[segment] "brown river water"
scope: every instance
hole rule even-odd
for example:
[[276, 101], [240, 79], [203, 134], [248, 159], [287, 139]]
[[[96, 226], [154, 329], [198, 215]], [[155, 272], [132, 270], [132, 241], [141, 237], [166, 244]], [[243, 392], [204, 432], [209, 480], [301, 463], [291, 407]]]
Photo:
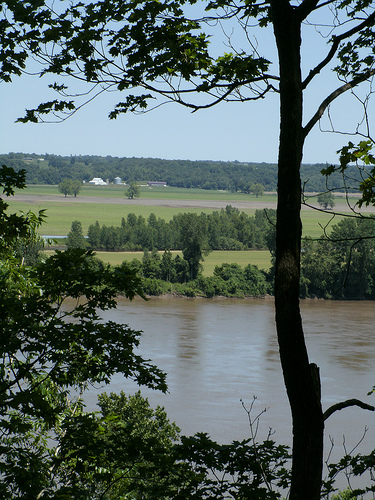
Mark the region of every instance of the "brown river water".
[[[143, 330], [139, 352], [168, 373], [169, 393], [165, 395], [149, 390], [141, 390], [153, 406], [164, 405], [170, 419], [175, 421], [186, 436], [199, 431], [208, 432], [211, 437], [221, 442], [228, 442], [249, 437], [248, 417], [241, 404], [242, 399], [247, 407], [256, 395], [253, 416], [267, 408], [260, 420], [258, 435], [259, 440], [266, 438], [270, 427], [276, 432], [273, 437], [278, 443], [291, 444], [291, 419], [279, 361], [274, 321], [273, 299], [190, 299], [156, 298], [145, 303], [141, 298], [133, 301], [119, 300], [117, 310], [106, 312], [102, 318], [128, 324], [131, 328]], [[320, 367], [322, 383], [322, 397], [324, 409], [337, 402], [356, 397], [375, 406], [375, 395], [367, 395], [375, 383], [375, 303], [367, 301], [341, 301], [308, 300], [300, 302], [310, 360]], [[356, 408], [350, 408], [334, 413], [326, 422], [326, 450], [334, 442], [334, 455], [343, 456], [343, 442], [348, 451], [358, 443], [367, 428], [365, 438], [359, 447], [362, 452], [375, 448], [375, 413]], [[134, 393], [138, 388], [134, 383], [117, 376], [110, 385], [99, 389], [99, 391]], [[92, 389], [86, 399], [89, 410], [95, 407], [96, 391]]]

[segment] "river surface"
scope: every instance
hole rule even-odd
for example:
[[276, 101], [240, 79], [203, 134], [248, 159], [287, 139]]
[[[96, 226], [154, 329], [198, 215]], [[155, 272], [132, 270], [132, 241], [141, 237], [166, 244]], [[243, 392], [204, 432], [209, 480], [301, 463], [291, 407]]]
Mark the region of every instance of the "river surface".
[[[253, 418], [267, 407], [266, 412], [261, 416], [258, 437], [261, 441], [266, 437], [270, 427], [275, 431], [274, 438], [278, 443], [291, 444], [291, 418], [281, 372], [274, 323], [274, 305], [272, 299], [182, 299], [156, 298], [146, 302], [139, 299], [133, 301], [119, 300], [117, 310], [106, 312], [102, 318], [128, 324], [131, 328], [143, 330], [139, 352], [168, 373], [169, 393], [165, 395], [149, 390], [141, 390], [153, 405], [164, 405], [170, 419], [175, 421], [186, 436], [201, 430], [220, 442], [228, 442], [249, 437], [248, 416], [241, 404], [241, 399], [248, 408], [255, 395], [256, 399], [252, 413]], [[322, 301], [300, 301], [310, 360], [320, 367], [322, 382], [322, 396], [324, 409], [337, 402], [356, 397], [375, 406], [375, 395], [366, 396], [375, 384], [375, 302]], [[326, 426], [326, 450], [334, 440], [335, 451], [339, 456], [343, 455], [343, 438], [348, 451], [360, 440], [366, 427], [367, 432], [360, 451], [375, 449], [375, 413], [356, 408], [349, 408], [335, 413], [328, 420]], [[117, 376], [110, 385], [99, 390], [133, 393], [139, 389], [135, 384]], [[87, 400], [88, 407], [93, 408], [97, 394], [93, 390]]]

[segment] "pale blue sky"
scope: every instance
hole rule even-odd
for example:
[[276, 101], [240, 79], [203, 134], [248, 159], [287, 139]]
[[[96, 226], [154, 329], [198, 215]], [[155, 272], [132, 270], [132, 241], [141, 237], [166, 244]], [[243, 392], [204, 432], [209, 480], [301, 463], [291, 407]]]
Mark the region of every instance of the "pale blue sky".
[[[14, 123], [18, 116], [23, 116], [25, 108], [33, 108], [39, 103], [57, 97], [47, 86], [47, 78], [28, 77], [24, 76], [9, 84], [1, 83], [0, 100], [1, 111], [0, 120], [0, 153], [16, 152], [67, 155], [92, 155], [128, 157], [153, 157], [169, 159], [214, 160], [275, 163], [277, 159], [279, 116], [279, 107], [277, 95], [271, 95], [261, 101], [246, 103], [228, 103], [192, 114], [188, 109], [172, 103], [141, 116], [128, 114], [120, 116], [117, 120], [109, 121], [108, 114], [122, 97], [120, 93], [110, 93], [101, 96], [63, 123], [43, 124], [26, 124]], [[303, 162], [308, 163], [337, 163], [336, 150], [346, 143], [351, 137], [320, 132], [318, 126], [311, 133], [306, 143]], [[325, 96], [337, 86], [336, 81], [330, 75], [321, 75], [305, 98], [306, 119], [310, 117]], [[360, 110], [357, 101], [348, 95], [339, 99], [332, 109], [336, 124], [340, 123], [346, 131], [354, 129], [355, 117]], [[304, 36], [304, 53], [303, 66], [306, 70], [317, 63], [320, 52], [310, 29]], [[263, 30], [264, 36], [263, 44], [271, 58], [274, 51], [274, 42], [269, 32]], [[320, 41], [320, 48], [325, 52], [324, 42]], [[325, 119], [324, 127], [329, 126]]]

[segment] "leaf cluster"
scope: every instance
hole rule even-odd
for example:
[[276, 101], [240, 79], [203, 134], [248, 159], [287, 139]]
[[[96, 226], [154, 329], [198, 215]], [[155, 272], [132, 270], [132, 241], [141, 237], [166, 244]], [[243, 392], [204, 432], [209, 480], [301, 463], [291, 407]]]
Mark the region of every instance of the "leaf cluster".
[[[1, 196], [0, 198], [0, 252], [4, 253], [7, 252], [9, 258], [10, 251], [13, 246], [13, 242], [19, 239], [32, 239], [35, 235], [35, 229], [41, 225], [46, 217], [45, 210], [40, 210], [37, 215], [31, 212], [18, 214], [9, 214], [7, 210], [9, 206]], [[10, 196], [14, 194], [16, 188], [21, 189], [26, 186], [26, 171], [22, 169], [17, 172], [3, 164], [0, 168], [0, 185], [3, 195]]]
[[[239, 7], [234, 7], [228, 2], [212, 2], [207, 5], [208, 15], [200, 19], [190, 18], [186, 13], [196, 4], [196, 0], [176, 0], [165, 2], [134, 0], [119, 3], [115, 0], [102, 0], [91, 4], [79, 2], [57, 12], [42, 1], [18, 7], [12, 1], [4, 2], [3, 12], [4, 18], [3, 23], [7, 39], [2, 46], [3, 69], [1, 73], [4, 80], [10, 81], [12, 74], [21, 74], [30, 56], [42, 62], [41, 74], [66, 75], [91, 84], [94, 97], [106, 90], [126, 91], [127, 95], [109, 114], [110, 118], [116, 118], [118, 114], [130, 111], [144, 110], [157, 94], [161, 94], [166, 100], [176, 100], [194, 109], [200, 108], [200, 104], [192, 104], [185, 98], [193, 93], [209, 92], [215, 102], [234, 98], [241, 87], [249, 86], [250, 93], [259, 98], [272, 88], [265, 84], [263, 90], [258, 89], [270, 64], [268, 60], [256, 54], [247, 55], [244, 51], [228, 53], [216, 58], [208, 53], [210, 37], [201, 27], [206, 23], [217, 22], [237, 15], [241, 18], [261, 16], [261, 25], [267, 24], [269, 6], [263, 7], [254, 2], [247, 2]], [[63, 118], [75, 112], [80, 106], [75, 103], [75, 98], [70, 100], [67, 85], [56, 82], [50, 86], [62, 95], [64, 99], [57, 99], [41, 104], [34, 109], [27, 110], [22, 122], [43, 120], [45, 115], [50, 113]], [[22, 51], [17, 52], [16, 47], [22, 47]], [[222, 6], [225, 13], [219, 13]]]
[[339, 166], [330, 166], [320, 172], [328, 178], [333, 172], [340, 172], [345, 186], [353, 180], [353, 175], [351, 171], [348, 176], [349, 167], [353, 164], [355, 165], [360, 178], [359, 189], [361, 196], [357, 204], [359, 208], [363, 205], [367, 206], [370, 204], [375, 205], [375, 156], [372, 154], [373, 144], [372, 140], [363, 140], [358, 145], [354, 145], [351, 141], [345, 146], [338, 151], [340, 163]]

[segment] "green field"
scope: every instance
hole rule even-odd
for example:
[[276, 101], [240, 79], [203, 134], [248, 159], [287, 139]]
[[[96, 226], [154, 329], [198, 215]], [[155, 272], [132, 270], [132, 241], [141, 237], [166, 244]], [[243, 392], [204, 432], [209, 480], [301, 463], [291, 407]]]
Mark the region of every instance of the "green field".
[[[124, 197], [125, 186], [85, 186], [78, 197], [93, 196], [99, 199], [96, 203], [79, 202], [79, 198], [73, 202], [66, 202], [61, 194], [61, 201], [47, 201], [42, 198], [57, 194], [57, 186], [30, 186], [24, 194], [42, 197], [31, 203], [22, 203], [17, 201], [7, 200], [10, 206], [9, 211], [29, 210], [36, 211], [46, 207], [48, 219], [39, 232], [46, 235], [65, 235], [70, 231], [71, 223], [75, 220], [81, 221], [85, 235], [90, 224], [94, 224], [97, 219], [101, 225], [115, 226], [120, 225], [122, 216], [126, 218], [130, 212], [147, 218], [152, 213], [168, 221], [176, 214], [183, 212], [208, 213], [214, 209], [158, 206], [149, 202], [145, 205], [117, 204], [106, 203], [106, 198], [119, 198]], [[219, 200], [228, 202], [249, 199], [249, 195], [233, 193], [192, 189], [167, 188], [159, 187], [157, 188], [142, 188], [140, 197], [149, 200], [153, 199], [196, 200]], [[266, 270], [270, 268], [271, 258], [269, 251], [212, 251], [203, 261], [204, 275], [212, 275], [215, 266], [224, 263], [237, 263], [244, 267], [250, 263]], [[302, 210], [303, 236], [319, 237], [322, 233], [321, 226], [325, 226], [331, 218], [330, 214], [309, 210]], [[98, 258], [113, 265], [121, 264], [124, 260], [129, 261], [135, 258], [142, 259], [143, 252], [97, 252]], [[268, 195], [258, 198], [259, 202], [276, 202], [276, 195]], [[347, 209], [344, 198], [336, 200], [336, 207], [341, 211]], [[256, 208], [244, 210], [250, 214], [254, 213]], [[337, 217], [335, 223], [341, 218]], [[250, 197], [253, 202], [255, 197]]]
[[12, 201], [7, 201], [10, 206], [9, 211], [22, 211], [26, 212], [29, 210], [36, 212], [40, 209], [46, 209], [47, 218], [40, 230], [41, 234], [61, 236], [65, 235], [70, 231], [71, 225], [74, 220], [79, 220], [82, 224], [83, 231], [86, 235], [89, 226], [97, 221], [100, 225], [115, 226], [120, 226], [122, 216], [126, 218], [129, 213], [133, 213], [144, 216], [146, 219], [153, 212], [156, 216], [164, 219], [168, 221], [176, 214], [189, 211], [198, 213], [205, 212], [212, 212], [212, 210], [205, 210], [197, 208], [178, 208], [154, 206], [130, 205], [123, 205], [107, 204], [103, 202], [93, 203], [72, 203], [46, 202], [35, 204], [31, 204]]
[[[251, 199], [256, 199], [254, 195], [250, 195], [242, 193], [236, 193], [228, 191], [220, 191], [191, 188], [163, 187], [150, 187], [140, 184], [140, 197], [146, 199], [161, 199], [170, 200], [174, 199], [185, 200], [189, 200], [193, 199], [198, 200], [227, 201], [245, 201]], [[128, 187], [123, 185], [94, 186], [85, 184], [82, 189], [78, 197], [93, 196], [99, 198], [103, 198], [107, 197], [114, 198], [126, 198], [125, 192]], [[16, 194], [22, 194], [43, 196], [54, 195], [64, 196], [58, 192], [58, 187], [51, 185], [30, 185], [24, 190], [16, 190]], [[276, 196], [267, 194], [258, 199], [264, 201], [274, 201]]]
[[[271, 257], [269, 251], [213, 251], [206, 256], [203, 265], [204, 270], [203, 275], [212, 275], [215, 267], [224, 263], [236, 263], [244, 267], [249, 264], [257, 265], [259, 268], [267, 270], [271, 267]], [[141, 260], [144, 252], [96, 252], [96, 255], [105, 262], [114, 265], [118, 265], [125, 261], [130, 261], [136, 258]], [[178, 254], [182, 255], [182, 252], [173, 251], [173, 255]]]
[[[203, 274], [207, 276], [212, 275], [215, 267], [224, 263], [236, 263], [244, 267], [249, 264], [255, 265], [261, 269], [268, 270], [271, 265], [271, 254], [267, 251], [252, 251], [211, 251], [205, 258], [203, 265]], [[113, 265], [119, 265], [124, 261], [130, 261], [134, 259], [142, 260], [143, 252], [100, 252], [96, 252], [96, 256], [106, 263]], [[178, 251], [172, 251], [172, 255], [182, 255], [182, 252]], [[53, 253], [52, 249], [45, 252], [49, 254]], [[161, 254], [164, 252], [158, 252]]]
[[[138, 216], [141, 215], [146, 218], [152, 213], [159, 217], [168, 221], [175, 215], [182, 212], [209, 213], [213, 211], [212, 209], [192, 208], [179, 208], [158, 206], [128, 205], [117, 205], [102, 203], [90, 204], [92, 203], [71, 203], [45, 202], [38, 204], [31, 204], [12, 201], [8, 202], [10, 206], [9, 210], [13, 212], [18, 211], [37, 211], [43, 208], [47, 210], [47, 217], [46, 222], [41, 228], [40, 233], [44, 234], [60, 236], [65, 235], [70, 231], [71, 225], [74, 220], [79, 220], [82, 224], [84, 234], [86, 234], [89, 226], [98, 220], [100, 225], [115, 226], [119, 226], [121, 222], [122, 217], [126, 218], [129, 213], [134, 213]], [[303, 236], [319, 237], [322, 233], [321, 225], [323, 226], [330, 220], [331, 215], [312, 211], [302, 211]], [[249, 210], [245, 212], [252, 215], [256, 209]], [[335, 223], [341, 219], [336, 216]]]
[[[65, 235], [69, 232], [72, 221], [79, 220], [82, 224], [83, 231], [86, 235], [89, 226], [98, 220], [100, 225], [115, 226], [120, 225], [122, 216], [126, 218], [129, 213], [133, 213], [147, 217], [152, 213], [168, 221], [175, 215], [182, 212], [209, 213], [214, 209], [197, 207], [193, 208], [158, 206], [149, 202], [153, 199], [196, 200], [197, 202], [206, 200], [231, 202], [249, 200], [262, 203], [267, 202], [276, 202], [276, 195], [266, 195], [257, 199], [253, 196], [229, 192], [163, 187], [141, 189], [141, 197], [148, 200], [146, 205], [126, 204], [127, 205], [106, 203], [106, 198], [124, 198], [125, 187], [113, 185], [109, 186], [84, 186], [78, 198], [73, 202], [67, 202], [61, 194], [61, 201], [50, 201], [42, 198], [51, 195], [58, 195], [57, 186], [38, 186], [32, 185], [21, 193], [27, 195], [41, 197], [28, 203], [7, 199], [10, 212], [31, 210], [36, 212], [40, 209], [47, 209], [47, 220], [40, 230], [41, 234], [58, 236]], [[302, 210], [303, 234], [306, 236], [317, 237], [322, 234], [322, 227], [330, 220], [331, 216], [317, 211]], [[344, 198], [336, 200], [336, 208], [341, 211], [347, 210]], [[95, 196], [99, 201], [92, 203], [83, 202], [79, 204], [79, 199], [88, 196]], [[253, 214], [256, 208], [243, 210], [249, 214]], [[338, 216], [335, 221], [339, 220]]]

